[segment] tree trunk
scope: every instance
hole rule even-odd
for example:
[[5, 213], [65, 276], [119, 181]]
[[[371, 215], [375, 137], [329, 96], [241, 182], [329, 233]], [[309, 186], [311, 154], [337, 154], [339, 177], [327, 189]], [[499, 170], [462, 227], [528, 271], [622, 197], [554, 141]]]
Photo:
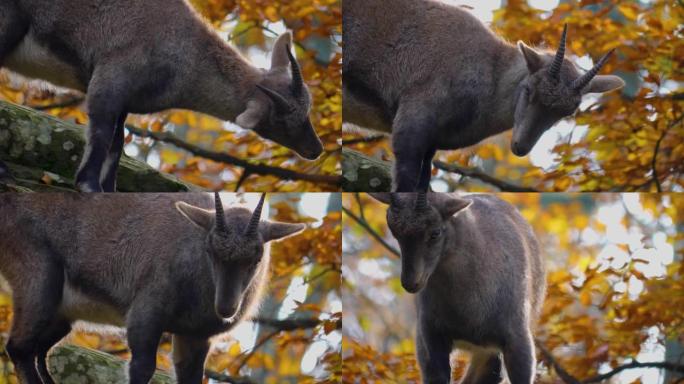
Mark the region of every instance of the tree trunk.
[[391, 174], [391, 163], [369, 157], [359, 152], [349, 149], [343, 148], [342, 153], [343, 164], [342, 176], [343, 174], [342, 187], [345, 192], [387, 192], [391, 190], [392, 179]]
[[[123, 384], [128, 383], [127, 362], [115, 356], [95, 350], [85, 348], [72, 345], [61, 345], [53, 348], [50, 353], [48, 359], [49, 372], [58, 384], [102, 383]], [[157, 370], [149, 383], [156, 384], [170, 384], [175, 382], [171, 375]]]
[[[82, 156], [85, 144], [84, 127], [61, 120], [41, 112], [22, 106], [0, 101], [0, 159], [6, 162], [14, 181], [0, 180], [0, 191], [9, 190], [59, 191], [73, 188], [73, 178]], [[145, 163], [123, 155], [118, 170], [118, 190], [130, 192], [170, 192], [198, 190], [198, 187], [185, 183], [170, 175], [161, 173]]]

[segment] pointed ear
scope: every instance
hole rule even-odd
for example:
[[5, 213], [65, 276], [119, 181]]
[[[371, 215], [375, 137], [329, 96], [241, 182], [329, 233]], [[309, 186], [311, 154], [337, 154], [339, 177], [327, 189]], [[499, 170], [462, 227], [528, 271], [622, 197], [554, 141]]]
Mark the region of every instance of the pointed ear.
[[459, 197], [453, 196], [448, 195], [444, 200], [439, 207], [440, 212], [444, 218], [448, 218], [453, 216], [465, 210], [472, 204], [472, 200], [464, 199]]
[[290, 223], [278, 222], [262, 221], [259, 227], [265, 242], [281, 239], [294, 235], [302, 231], [306, 228], [306, 225], [302, 223]]
[[282, 67], [287, 67], [289, 64], [289, 59], [287, 53], [287, 51], [292, 44], [292, 35], [290, 31], [288, 31], [283, 34], [279, 36], [275, 43], [273, 48], [272, 57], [271, 68]]
[[184, 217], [197, 226], [206, 230], [206, 231], [210, 231], [214, 223], [214, 218], [215, 212], [211, 211], [188, 204], [184, 202], [180, 201], [175, 203], [176, 208]]
[[518, 48], [522, 54], [526, 62], [529, 73], [534, 73], [541, 69], [545, 65], [541, 55], [532, 48], [528, 46], [522, 41], [518, 41], [517, 44]]
[[619, 77], [614, 75], [597, 75], [592, 79], [587, 87], [586, 86], [582, 93], [602, 93], [621, 88], [625, 86], [625, 82]]
[[247, 105], [247, 109], [239, 115], [237, 117], [235, 121], [236, 124], [245, 129], [254, 129], [260, 121], [263, 114], [263, 108], [261, 104], [258, 100], [252, 100], [248, 101]]
[[367, 193], [376, 200], [382, 203], [390, 205], [390, 193], [385, 193], [375, 192], [373, 193]]

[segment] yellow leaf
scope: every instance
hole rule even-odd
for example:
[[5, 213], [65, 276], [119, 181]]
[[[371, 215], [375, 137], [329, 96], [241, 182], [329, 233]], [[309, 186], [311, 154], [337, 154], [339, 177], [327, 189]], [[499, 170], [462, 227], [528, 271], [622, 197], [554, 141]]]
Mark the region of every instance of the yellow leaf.
[[235, 357], [241, 354], [241, 348], [239, 342], [236, 342], [229, 347], [228, 353], [231, 357]]
[[637, 12], [632, 5], [628, 4], [622, 4], [617, 6], [619, 10], [624, 16], [630, 20], [636, 20], [637, 16], [638, 16]]

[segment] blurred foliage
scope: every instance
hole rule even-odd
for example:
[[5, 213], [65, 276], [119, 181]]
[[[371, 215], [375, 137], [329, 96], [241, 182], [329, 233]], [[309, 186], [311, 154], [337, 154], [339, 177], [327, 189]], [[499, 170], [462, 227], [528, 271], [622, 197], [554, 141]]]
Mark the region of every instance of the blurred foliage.
[[[596, 60], [614, 47], [615, 53], [602, 70], [602, 74], [615, 73], [628, 83], [621, 93], [616, 91], [597, 97], [585, 96], [579, 112], [565, 120], [572, 125], [572, 130], [552, 129], [545, 135], [557, 135], [556, 144], [547, 156], [552, 160], [546, 168], [532, 163], [529, 156], [520, 159], [509, 150], [511, 131], [469, 148], [455, 151], [440, 151], [435, 159], [481, 169], [495, 177], [543, 191], [658, 191], [684, 191], [684, 87], [684, 8], [678, 0], [635, 1], [615, 0], [563, 1], [549, 13], [536, 9], [523, 0], [507, 0], [505, 6], [494, 12], [492, 27], [499, 35], [512, 42], [519, 40], [556, 50], [564, 23], [568, 23], [568, 47], [565, 55], [573, 61], [588, 56]], [[494, 187], [474, 179], [433, 169], [433, 178], [445, 182], [449, 190], [496, 191]], [[391, 152], [389, 139], [381, 139], [368, 142], [358, 142], [350, 147], [389, 161]], [[361, 136], [357, 133], [344, 133], [344, 140], [358, 140]], [[591, 66], [584, 64], [581, 69], [588, 70]]]
[[[315, 223], [302, 233], [271, 245], [271, 276], [265, 297], [279, 305], [287, 299], [288, 290], [297, 284], [306, 284], [306, 301], [297, 304], [293, 312], [286, 317], [297, 320], [320, 319], [320, 325], [287, 331], [261, 326], [257, 333], [256, 348], [247, 350], [229, 335], [215, 342], [205, 365], [207, 370], [232, 376], [260, 376], [266, 384], [285, 383], [322, 383], [335, 382], [340, 374], [340, 344], [332, 342], [327, 337], [340, 332], [342, 315], [339, 309], [340, 294], [341, 242], [341, 214], [339, 210], [329, 209], [327, 214], [320, 223]], [[69, 343], [96, 349], [129, 359], [130, 352], [126, 345], [123, 335], [109, 333], [105, 334], [80, 329], [71, 332], [67, 339]], [[6, 343], [12, 316], [11, 297], [7, 288], [0, 284], [0, 384], [17, 383], [10, 361], [2, 349]], [[299, 194], [280, 194], [277, 202], [271, 203], [271, 219], [289, 222], [316, 222], [311, 218], [305, 217], [298, 213]], [[157, 369], [173, 370], [171, 337], [164, 335], [157, 356]], [[307, 375], [300, 370], [304, 355], [314, 343], [325, 343], [325, 348], [317, 349], [315, 369]], [[275, 320], [277, 315], [260, 312], [256, 316]], [[333, 194], [331, 200], [339, 200], [339, 195]]]
[[[561, 366], [580, 381], [629, 362], [646, 351], [664, 350], [666, 342], [682, 345], [684, 339], [684, 196], [677, 194], [545, 194], [510, 193], [497, 195], [516, 206], [532, 226], [540, 242], [542, 253], [546, 261], [548, 292], [535, 336], [552, 354]], [[401, 288], [399, 258], [369, 235], [369, 231], [348, 214], [344, 214], [342, 289], [344, 309], [343, 375], [345, 383], [358, 382], [355, 377], [362, 376], [365, 383], [419, 383], [419, 374], [414, 356], [415, 312], [413, 297]], [[343, 205], [392, 247], [399, 248], [387, 227], [385, 217], [386, 207], [365, 194], [343, 194]], [[563, 383], [538, 350], [538, 383]], [[458, 354], [451, 359], [455, 378], [462, 377], [467, 367], [468, 355]]]
[[[339, 44], [341, 33], [341, 0], [297, 0], [291, 1], [269, 0], [190, 0], [191, 4], [216, 28], [229, 33], [229, 42], [247, 56], [258, 55], [270, 55], [272, 44], [277, 36], [272, 27], [281, 30], [283, 25], [293, 31], [297, 58], [302, 68], [304, 78], [312, 93], [311, 120], [325, 147], [323, 155], [315, 161], [302, 160], [293, 151], [262, 138], [251, 131], [233, 127], [227, 131], [221, 121], [209, 116], [183, 110], [174, 110], [148, 115], [129, 115], [127, 123], [138, 127], [155, 131], [168, 131], [188, 142], [216, 152], [226, 153], [242, 159], [311, 174], [336, 175], [340, 173], [341, 81], [341, 48]], [[152, 157], [160, 170], [173, 174], [188, 182], [213, 190], [217, 189], [255, 191], [315, 191], [336, 189], [334, 185], [301, 181], [286, 181], [273, 176], [251, 175], [240, 183], [242, 168], [201, 158], [170, 145], [128, 134], [126, 151], [130, 154], [132, 145], [137, 149], [137, 157], [144, 162]], [[19, 104], [40, 108], [60, 118], [86, 125], [88, 120], [81, 95], [74, 92], [45, 86], [44, 82], [28, 81], [12, 76], [6, 71], [0, 71], [0, 98]]]

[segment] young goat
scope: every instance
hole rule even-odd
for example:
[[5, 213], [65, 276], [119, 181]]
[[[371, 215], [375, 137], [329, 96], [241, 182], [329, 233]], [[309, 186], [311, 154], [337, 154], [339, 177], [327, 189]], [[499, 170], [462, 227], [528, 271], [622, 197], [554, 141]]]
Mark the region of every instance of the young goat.
[[504, 366], [511, 384], [531, 384], [535, 375], [535, 357], [532, 330], [544, 298], [545, 286], [545, 270], [537, 241], [531, 227], [511, 205], [491, 195], [470, 195], [465, 198], [450, 194], [427, 193], [409, 194], [373, 193], [376, 199], [390, 205], [387, 214], [387, 222], [390, 230], [399, 243], [401, 251], [401, 284], [409, 293], [417, 293], [417, 356], [425, 383], [449, 383], [451, 371], [449, 357], [453, 347], [472, 351], [471, 363], [463, 383], [500, 383]]
[[175, 194], [89, 195], [56, 194], [40, 196], [6, 194], [0, 197], [0, 272], [13, 288], [14, 319], [6, 348], [22, 384], [54, 383], [47, 371], [46, 358], [49, 349], [70, 332], [72, 323], [78, 320], [126, 327], [128, 342], [132, 355], [129, 370], [130, 383], [148, 383], [155, 369], [157, 348], [163, 331], [173, 333], [173, 359], [178, 383], [201, 383], [210, 337], [228, 331], [250, 316], [256, 306], [267, 279], [269, 256], [264, 244], [302, 231], [305, 225], [265, 221], [260, 221], [263, 197], [253, 213], [241, 206], [225, 210], [217, 193], [213, 204], [207, 194]]
[[616, 76], [596, 76], [608, 58], [608, 53], [588, 72], [581, 76], [570, 60], [564, 59], [566, 30], [563, 34], [560, 46], [555, 54], [537, 51], [520, 42], [515, 47], [494, 35], [485, 25], [465, 10], [431, 0], [395, 0], [390, 4], [381, 0], [346, 0], [343, 21], [344, 58], [343, 65], [343, 120], [365, 128], [391, 133], [395, 158], [393, 190], [401, 192], [426, 191], [429, 185], [432, 160], [436, 150], [465, 148], [513, 127], [512, 152], [519, 156], [526, 156], [543, 133], [563, 117], [571, 115], [577, 109], [584, 94], [609, 91], [623, 86], [624, 82]]
[[310, 93], [303, 80], [299, 65], [290, 51], [292, 37], [289, 32], [279, 37], [274, 46], [270, 71], [253, 67], [204, 23], [185, 0], [160, 0], [146, 1], [116, 0], [94, 3], [88, 0], [5, 0], [0, 3], [0, 64], [26, 76], [44, 79], [58, 85], [86, 92], [89, 119], [88, 140], [86, 149], [76, 177], [77, 187], [83, 191], [114, 191], [117, 169], [124, 142], [124, 123], [128, 113], [150, 113], [172, 108], [184, 108], [209, 114], [224, 120], [231, 121], [264, 137], [292, 149], [306, 159], [316, 159], [323, 149], [308, 116], [311, 103]]

